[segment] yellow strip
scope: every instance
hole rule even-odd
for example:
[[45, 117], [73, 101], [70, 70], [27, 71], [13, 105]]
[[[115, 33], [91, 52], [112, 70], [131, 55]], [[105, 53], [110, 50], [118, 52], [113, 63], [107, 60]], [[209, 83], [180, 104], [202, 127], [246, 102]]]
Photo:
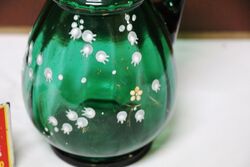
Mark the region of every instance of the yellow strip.
[[10, 167], [13, 167], [12, 155], [11, 144], [12, 143], [11, 140], [11, 135], [10, 137], [11, 130], [9, 124], [10, 126], [10, 124], [9, 120], [10, 122], [9, 116], [10, 112], [9, 114], [9, 105], [7, 104], [3, 104], [5, 105], [0, 105], [1, 108], [4, 108], [5, 123], [6, 129], [6, 134], [7, 132], [6, 136], [7, 138], [8, 159]]

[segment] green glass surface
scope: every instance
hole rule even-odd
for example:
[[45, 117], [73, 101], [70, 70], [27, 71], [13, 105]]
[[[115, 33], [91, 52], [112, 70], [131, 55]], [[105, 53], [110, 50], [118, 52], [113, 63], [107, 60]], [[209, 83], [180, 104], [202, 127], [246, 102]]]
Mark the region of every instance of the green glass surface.
[[[50, 144], [66, 152], [84, 157], [95, 158], [101, 158], [112, 157], [126, 154], [136, 150], [151, 142], [161, 130], [166, 122], [172, 107], [175, 86], [173, 58], [171, 48], [164, 24], [157, 15], [148, 1], [130, 11], [98, 15], [78, 14], [71, 10], [65, 10], [52, 1], [48, 1], [36, 22], [30, 36], [23, 75], [23, 92], [25, 104], [31, 118], [36, 127], [46, 138]], [[84, 55], [81, 51], [86, 45], [92, 47], [93, 51], [85, 50]], [[83, 37], [85, 33], [91, 31], [92, 35]], [[132, 33], [132, 37], [138, 37], [137, 41], [128, 37]], [[86, 114], [86, 111], [92, 111], [92, 113]], [[137, 59], [141, 54], [141, 61]]]
[[142, 0], [53, 0], [57, 3], [62, 7], [66, 9], [72, 9], [76, 12], [83, 12], [91, 14], [95, 14], [99, 13], [104, 14], [115, 12], [122, 11], [129, 9], [134, 8], [141, 4], [144, 1]]

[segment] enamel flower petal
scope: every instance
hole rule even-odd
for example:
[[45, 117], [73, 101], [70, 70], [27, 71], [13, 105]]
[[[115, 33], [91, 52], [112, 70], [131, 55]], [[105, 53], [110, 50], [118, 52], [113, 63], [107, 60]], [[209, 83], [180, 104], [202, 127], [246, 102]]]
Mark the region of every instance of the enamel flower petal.
[[126, 111], [122, 111], [118, 113], [117, 116], [117, 123], [121, 123], [122, 124], [126, 121], [127, 117], [127, 115], [128, 115]]
[[141, 109], [142, 110], [138, 110], [135, 115], [136, 122], [142, 122], [143, 119], [144, 121], [145, 111]]
[[131, 65], [132, 63], [134, 66], [138, 65], [141, 61], [142, 60], [142, 56], [140, 52], [135, 52], [134, 54], [133, 52], [132, 59]]
[[48, 119], [49, 124], [51, 124], [53, 126], [57, 126], [58, 124], [58, 122], [56, 118], [52, 116], [51, 115]]
[[152, 82], [152, 90], [156, 92], [156, 93], [160, 90], [161, 84], [160, 86], [160, 81], [156, 79]]
[[66, 111], [66, 115], [69, 120], [72, 121], [76, 121], [78, 119], [78, 115], [75, 111], [69, 110], [70, 111]]
[[64, 132], [63, 133], [68, 135], [72, 132], [73, 128], [70, 124], [66, 123], [65, 122], [62, 126], [62, 129], [60, 129]]
[[92, 31], [88, 30], [85, 30], [82, 34], [82, 39], [86, 42], [91, 43], [97, 39], [95, 39], [96, 35], [96, 33], [95, 35]]
[[87, 127], [88, 125], [88, 120], [86, 118], [82, 117], [81, 117], [77, 119], [76, 124], [76, 125], [78, 129]]
[[87, 108], [83, 108], [85, 109], [81, 111], [84, 113], [82, 115], [90, 119], [93, 119], [95, 117], [96, 113], [94, 109], [89, 107], [85, 107]]

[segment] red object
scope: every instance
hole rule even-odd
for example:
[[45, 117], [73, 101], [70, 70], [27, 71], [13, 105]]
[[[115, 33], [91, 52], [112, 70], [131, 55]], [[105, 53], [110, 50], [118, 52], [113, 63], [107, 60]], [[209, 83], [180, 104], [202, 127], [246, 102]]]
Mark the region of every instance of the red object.
[[11, 157], [11, 141], [10, 136], [9, 119], [9, 106], [7, 105], [0, 105], [0, 167], [10, 167], [12, 166]]

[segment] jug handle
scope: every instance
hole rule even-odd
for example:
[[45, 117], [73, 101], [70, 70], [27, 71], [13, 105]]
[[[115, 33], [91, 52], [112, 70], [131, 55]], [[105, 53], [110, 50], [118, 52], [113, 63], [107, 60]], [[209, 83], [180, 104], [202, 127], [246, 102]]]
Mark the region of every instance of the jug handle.
[[180, 21], [182, 17], [185, 1], [186, 0], [150, 0], [157, 12], [163, 20], [164, 20], [170, 34], [170, 39], [172, 43], [173, 44], [177, 36], [179, 29]]

